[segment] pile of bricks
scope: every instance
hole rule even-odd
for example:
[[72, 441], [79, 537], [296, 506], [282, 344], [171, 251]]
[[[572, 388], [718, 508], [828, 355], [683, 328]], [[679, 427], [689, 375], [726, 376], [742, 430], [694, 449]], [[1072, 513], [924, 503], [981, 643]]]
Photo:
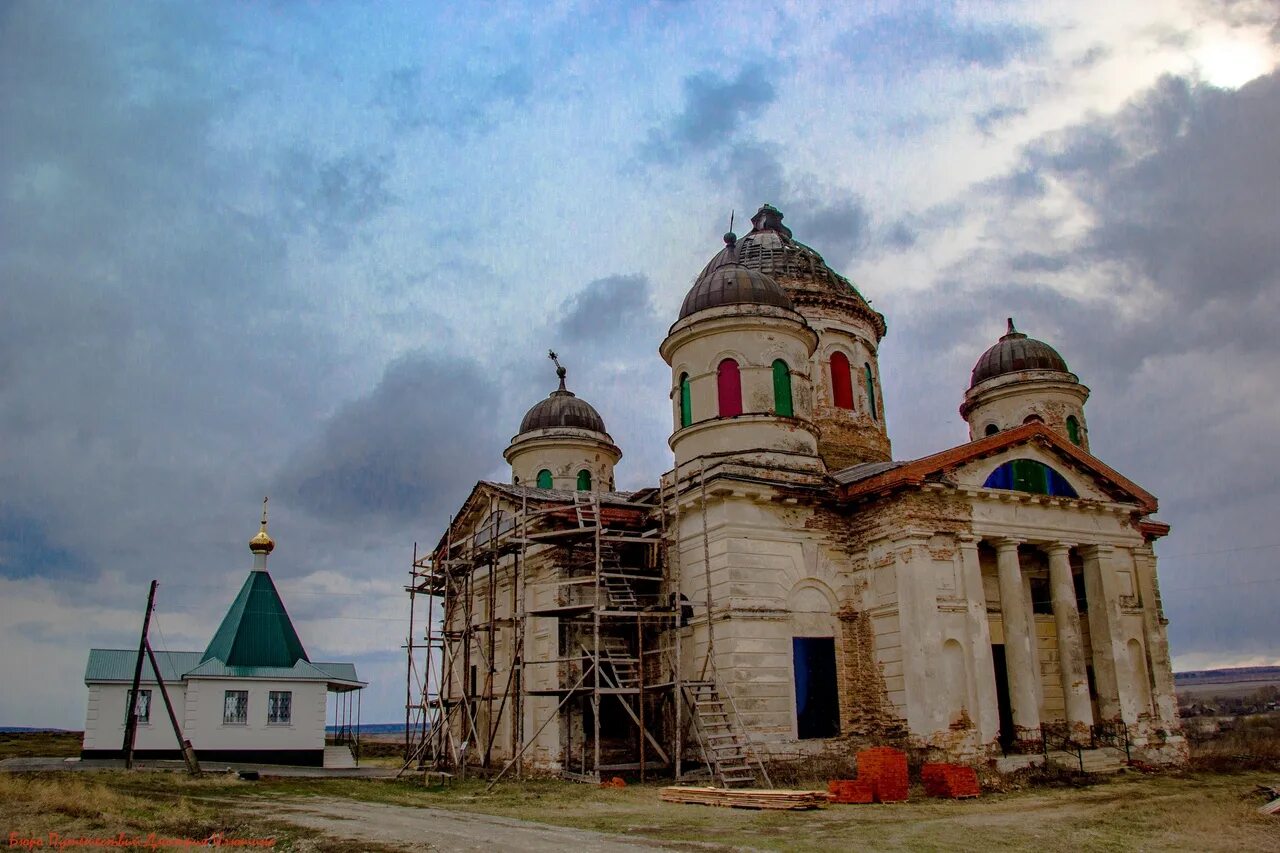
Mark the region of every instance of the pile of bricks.
[[874, 791], [873, 784], [870, 780], [860, 779], [852, 780], [831, 780], [828, 784], [828, 791], [831, 802], [839, 804], [869, 804], [874, 802]]
[[908, 800], [909, 788], [907, 757], [905, 752], [889, 747], [876, 747], [861, 751], [857, 755], [857, 775], [859, 780], [872, 783], [874, 801], [879, 803], [902, 802]]
[[921, 776], [926, 792], [929, 796], [954, 799], [975, 797], [979, 796], [980, 790], [976, 772], [972, 767], [943, 763], [927, 763], [922, 766]]

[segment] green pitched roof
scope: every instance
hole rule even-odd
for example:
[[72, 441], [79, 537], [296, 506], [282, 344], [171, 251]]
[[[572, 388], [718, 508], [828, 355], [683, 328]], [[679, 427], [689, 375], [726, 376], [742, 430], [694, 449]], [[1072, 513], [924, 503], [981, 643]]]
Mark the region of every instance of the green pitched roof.
[[215, 660], [232, 667], [293, 667], [298, 660], [310, 661], [294, 628], [269, 574], [262, 570], [253, 570], [247, 579], [201, 658], [201, 662]]

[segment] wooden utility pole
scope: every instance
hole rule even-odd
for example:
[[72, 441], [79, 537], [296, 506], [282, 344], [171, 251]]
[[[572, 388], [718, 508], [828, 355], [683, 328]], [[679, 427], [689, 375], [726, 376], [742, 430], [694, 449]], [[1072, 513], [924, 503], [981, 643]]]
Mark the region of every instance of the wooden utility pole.
[[193, 746], [188, 740], [184, 739], [176, 714], [164, 681], [159, 664], [149, 642], [144, 640], [146, 651], [150, 661], [176, 738], [183, 756], [188, 772], [195, 776], [201, 772]]
[[154, 578], [150, 585], [133, 679], [131, 692], [129, 698], [124, 738], [122, 749], [124, 753], [126, 770], [133, 767], [133, 757], [137, 723], [136, 717], [140, 683], [144, 659], [147, 649], [147, 640], [151, 615], [154, 605], [154, 599], [158, 583]]

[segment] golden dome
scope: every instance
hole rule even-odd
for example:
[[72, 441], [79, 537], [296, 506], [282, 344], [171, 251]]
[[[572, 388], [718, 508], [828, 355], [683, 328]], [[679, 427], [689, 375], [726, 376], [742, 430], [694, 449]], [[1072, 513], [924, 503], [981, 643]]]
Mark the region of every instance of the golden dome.
[[274, 548], [274, 542], [267, 532], [267, 498], [264, 497], [261, 525], [259, 532], [252, 537], [249, 541], [249, 548], [252, 554], [270, 554]]

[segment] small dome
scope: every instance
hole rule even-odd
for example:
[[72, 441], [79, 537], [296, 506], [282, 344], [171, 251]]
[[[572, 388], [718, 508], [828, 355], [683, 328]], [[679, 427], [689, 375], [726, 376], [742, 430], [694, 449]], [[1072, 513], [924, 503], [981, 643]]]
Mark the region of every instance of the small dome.
[[1065, 361], [1055, 349], [1046, 343], [1028, 337], [1014, 328], [1013, 320], [1009, 317], [1007, 333], [979, 358], [972, 371], [970, 388], [993, 377], [1026, 370], [1048, 370], [1068, 373], [1069, 369]]
[[560, 386], [545, 399], [534, 405], [522, 419], [520, 433], [541, 429], [574, 428], [594, 431], [607, 434], [603, 420], [597, 411], [587, 402], [578, 398], [565, 387], [566, 369], [561, 365], [555, 352], [549, 350], [548, 356], [555, 364]]
[[274, 548], [274, 542], [267, 532], [267, 499], [264, 497], [263, 506], [263, 511], [260, 529], [249, 541], [249, 549], [254, 555], [261, 554], [266, 555], [271, 553]]
[[705, 309], [737, 304], [752, 304], [769, 305], [794, 310], [792, 301], [778, 284], [766, 274], [747, 268], [736, 263], [727, 263], [718, 267], [704, 271], [696, 281], [684, 299], [679, 315], [680, 320]]

